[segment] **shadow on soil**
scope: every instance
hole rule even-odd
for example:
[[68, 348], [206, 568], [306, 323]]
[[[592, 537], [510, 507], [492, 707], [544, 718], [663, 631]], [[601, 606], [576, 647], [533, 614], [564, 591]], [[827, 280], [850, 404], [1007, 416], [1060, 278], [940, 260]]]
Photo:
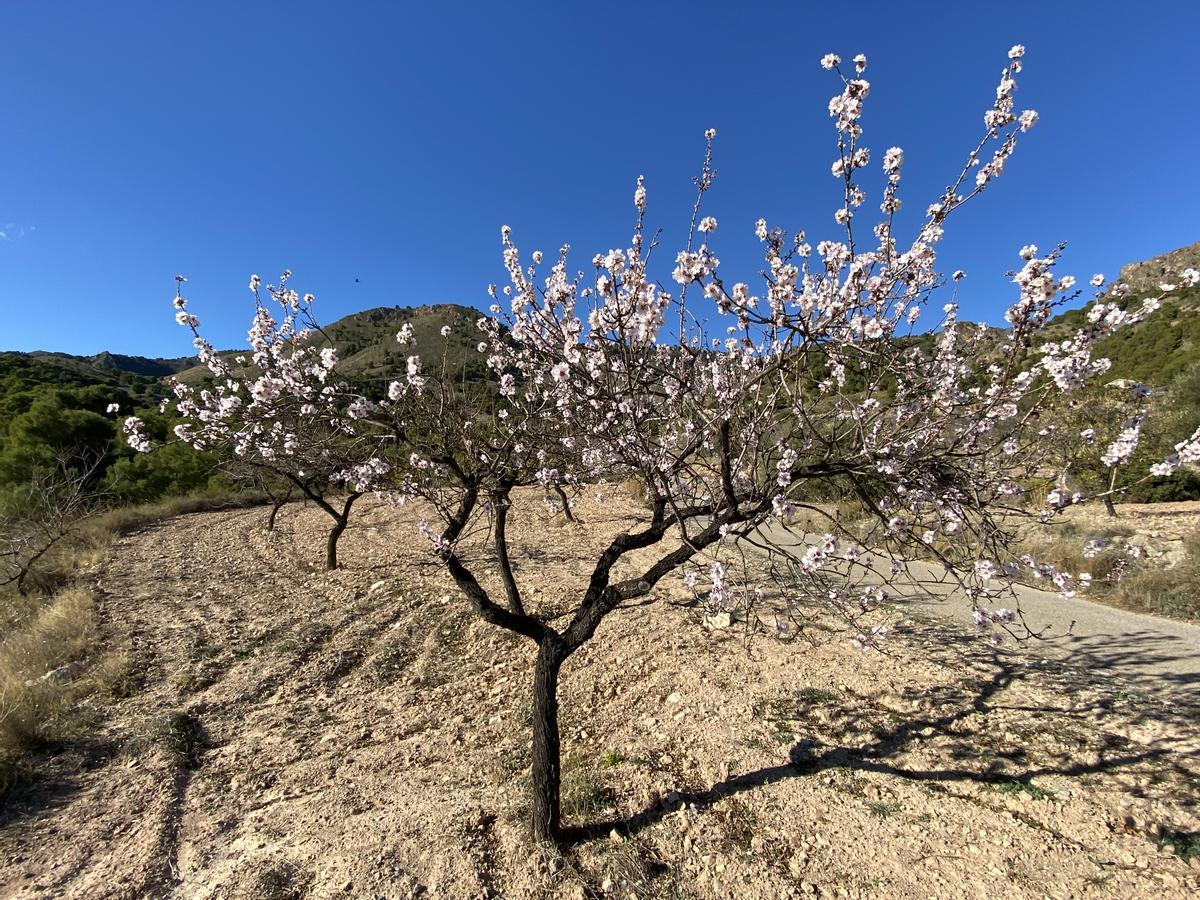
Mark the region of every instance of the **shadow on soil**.
[[1143, 672], [1150, 692], [1159, 698], [1200, 706], [1200, 672], [1166, 671], [1173, 663], [1194, 659], [1195, 653], [1181, 638], [1152, 632], [1137, 632], [1111, 636], [1099, 635], [1079, 636], [1073, 635], [1060, 639], [1061, 646], [1069, 655], [1066, 660], [1070, 665], [1096, 672], [1109, 671], [1116, 663], [1128, 670]]
[[[594, 823], [570, 830], [571, 841], [587, 841], [609, 835], [614, 829], [625, 835], [636, 834], [686, 805], [705, 810], [724, 799], [789, 779], [810, 777], [831, 769], [880, 773], [894, 778], [930, 783], [968, 783], [1040, 794], [1033, 781], [1046, 776], [1078, 777], [1097, 774], [1137, 776], [1139, 784], [1161, 784], [1172, 780], [1196, 787], [1200, 782], [1200, 751], [1182, 750], [1167, 737], [1138, 744], [1109, 728], [1109, 720], [1117, 717], [1123, 726], [1151, 723], [1173, 723], [1184, 732], [1200, 715], [1200, 706], [1156, 702], [1111, 692], [1084, 693], [1079, 674], [1043, 661], [1033, 665], [1017, 662], [1002, 651], [979, 652], [977, 639], [950, 633], [938, 633], [939, 646], [930, 656], [971, 658], [971, 674], [960, 683], [923, 692], [934, 715], [888, 713], [883, 727], [872, 727], [866, 741], [858, 724], [882, 708], [862, 700], [839, 721], [807, 729], [822, 735], [792, 741], [785, 762], [730, 777], [707, 788], [678, 792], [664, 802], [625, 818]], [[1061, 705], [1032, 705], [1002, 695], [1036, 670], [1038, 678], [1059, 681]], [[1017, 714], [1029, 730], [1024, 734], [999, 735], [989, 715]], [[913, 752], [936, 759], [936, 765], [912, 766], [900, 761]], [[1160, 653], [1152, 641], [1145, 641], [1138, 652], [1154, 655]], [[1127, 643], [1120, 650], [1096, 648], [1096, 653], [1132, 653]], [[1039, 741], [1040, 733], [1055, 732], [1063, 740]], [[1190, 807], [1200, 803], [1200, 792], [1192, 791]], [[1132, 785], [1127, 788], [1135, 797], [1145, 790]], [[1061, 749], [1072, 742], [1078, 750]]]

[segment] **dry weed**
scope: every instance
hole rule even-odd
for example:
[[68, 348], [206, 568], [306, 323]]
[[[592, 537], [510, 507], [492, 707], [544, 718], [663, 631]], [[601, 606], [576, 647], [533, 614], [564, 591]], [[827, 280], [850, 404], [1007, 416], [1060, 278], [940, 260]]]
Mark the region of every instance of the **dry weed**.
[[90, 591], [79, 588], [68, 588], [54, 596], [22, 626], [8, 634], [0, 644], [0, 791], [5, 790], [21, 770], [21, 757], [26, 751], [53, 736], [60, 716], [78, 695], [75, 667], [94, 641], [96, 621], [95, 601]]
[[[1085, 572], [1092, 576], [1087, 598], [1128, 609], [1187, 620], [1200, 620], [1200, 532], [1194, 532], [1183, 539], [1184, 557], [1174, 566], [1163, 566], [1159, 560], [1130, 556], [1125, 549], [1125, 539], [1134, 535], [1134, 530], [1126, 525], [1116, 524], [1105, 528], [1085, 530], [1075, 523], [1065, 523], [1050, 529], [1031, 529], [1022, 542], [1022, 548], [1040, 562], [1050, 563], [1062, 570], [1077, 575]], [[1084, 545], [1093, 537], [1105, 541], [1105, 550], [1089, 556], [1084, 554]]]

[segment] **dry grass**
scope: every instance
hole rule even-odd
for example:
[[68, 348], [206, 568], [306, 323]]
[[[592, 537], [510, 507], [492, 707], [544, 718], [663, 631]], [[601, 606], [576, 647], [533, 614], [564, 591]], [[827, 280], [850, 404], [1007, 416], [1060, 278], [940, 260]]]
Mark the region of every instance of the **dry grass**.
[[57, 735], [64, 714], [90, 683], [90, 679], [79, 679], [74, 667], [88, 652], [94, 643], [96, 631], [96, 610], [93, 595], [84, 588], [67, 588], [47, 600], [41, 608], [16, 630], [8, 633], [0, 644], [0, 793], [20, 776], [22, 759], [27, 752]]
[[[1020, 549], [1031, 554], [1038, 561], [1052, 564], [1064, 571], [1072, 573], [1089, 572], [1097, 585], [1109, 582], [1114, 576], [1120, 577], [1119, 573], [1128, 557], [1120, 548], [1124, 541], [1134, 535], [1134, 529], [1121, 525], [1098, 527], [1085, 523], [1065, 521], [1049, 525], [1029, 525], [1022, 536]], [[1084, 555], [1085, 544], [1092, 539], [1104, 540], [1108, 548], [1092, 558]]]
[[615, 491], [617, 495], [628, 499], [648, 509], [651, 505], [647, 496], [646, 482], [641, 476], [633, 475], [616, 484]]
[[[1184, 538], [1185, 557], [1174, 566], [1166, 567], [1154, 559], [1132, 558], [1123, 551], [1123, 539], [1133, 536], [1134, 530], [1128, 526], [1116, 525], [1101, 529], [1089, 528], [1073, 523], [1065, 523], [1050, 529], [1033, 529], [1020, 545], [1038, 560], [1075, 574], [1086, 572], [1093, 576], [1088, 598], [1128, 609], [1192, 621], [1200, 621], [1200, 533], [1192, 533]], [[1106, 540], [1107, 548], [1091, 558], [1082, 553], [1088, 539], [1096, 537]]]
[[38, 748], [80, 733], [87, 728], [87, 717], [80, 713], [80, 701], [95, 693], [115, 690], [124, 677], [123, 659], [100, 648], [96, 605], [92, 592], [84, 584], [84, 575], [109, 555], [112, 543], [120, 536], [166, 518], [194, 512], [258, 503], [262, 498], [250, 495], [236, 498], [207, 496], [174, 498], [151, 504], [114, 509], [81, 524], [69, 540], [63, 542], [44, 558], [30, 583], [36, 591], [27, 597], [13, 592], [0, 594], [0, 740], [0, 798], [29, 774], [30, 753]]
[[786, 525], [798, 531], [816, 534], [847, 531], [852, 534], [863, 535], [868, 531], [874, 521], [855, 498], [841, 498], [836, 501], [822, 502], [801, 506], [784, 521]]
[[151, 524], [177, 516], [200, 512], [250, 507], [264, 504], [267, 500], [264, 494], [253, 492], [237, 495], [193, 495], [170, 498], [152, 503], [112, 509], [84, 524], [70, 550], [73, 562], [86, 565], [103, 557], [113, 540]]
[[1115, 602], [1128, 608], [1200, 622], [1200, 533], [1193, 533], [1184, 540], [1187, 555], [1181, 563], [1171, 568], [1162, 568], [1152, 563], [1138, 567], [1115, 584], [1112, 592]]

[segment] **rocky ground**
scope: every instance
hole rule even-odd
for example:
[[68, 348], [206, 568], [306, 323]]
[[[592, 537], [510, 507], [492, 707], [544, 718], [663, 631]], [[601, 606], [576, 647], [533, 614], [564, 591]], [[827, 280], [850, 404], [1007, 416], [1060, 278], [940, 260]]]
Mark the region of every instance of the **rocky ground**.
[[[1200, 889], [1200, 734], [1195, 710], [1155, 700], [1153, 686], [1067, 672], [1027, 648], [994, 651], [952, 628], [907, 616], [885, 653], [859, 653], [837, 632], [789, 645], [705, 625], [676, 580], [645, 603], [616, 611], [564, 669], [562, 687], [566, 809], [569, 823], [591, 826], [592, 837], [561, 853], [530, 844], [524, 826], [532, 653], [523, 642], [474, 619], [418, 538], [413, 508], [367, 507], [343, 538], [343, 570], [320, 572], [322, 513], [293, 504], [274, 535], [264, 532], [262, 509], [200, 514], [164, 522], [122, 540], [98, 575], [106, 642], [127, 654], [129, 681], [122, 699], [95, 701], [95, 734], [39, 761], [42, 776], [0, 812], [0, 897], [563, 897], [1185, 897]], [[523, 590], [544, 608], [565, 613], [588, 575], [587, 555], [630, 524], [638, 509], [620, 498], [585, 499], [574, 527], [526, 497], [511, 520]]]
[[1184, 539], [1200, 531], [1200, 500], [1159, 503], [1121, 503], [1116, 506], [1118, 514], [1115, 518], [1107, 516], [1101, 504], [1090, 504], [1069, 509], [1064, 517], [1065, 522], [1076, 524], [1085, 533], [1111, 532], [1128, 535], [1129, 542], [1140, 547], [1155, 564], [1170, 567], [1179, 563], [1186, 554]]

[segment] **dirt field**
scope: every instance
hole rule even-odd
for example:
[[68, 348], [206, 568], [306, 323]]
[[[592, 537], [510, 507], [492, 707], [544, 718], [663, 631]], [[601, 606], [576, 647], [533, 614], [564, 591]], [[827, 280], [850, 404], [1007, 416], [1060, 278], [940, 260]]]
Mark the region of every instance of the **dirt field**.
[[[1200, 887], [1200, 733], [1195, 710], [1154, 701], [1153, 687], [1066, 675], [1024, 649], [995, 652], [951, 629], [917, 620], [902, 621], [888, 653], [860, 654], [840, 633], [786, 645], [705, 627], [675, 578], [647, 604], [616, 611], [564, 669], [561, 688], [568, 822], [593, 827], [594, 837], [561, 855], [530, 845], [523, 827], [532, 653], [521, 641], [475, 620], [425, 552], [412, 509], [366, 508], [343, 538], [343, 571], [320, 572], [322, 514], [296, 505], [283, 511], [279, 533], [266, 534], [261, 510], [199, 514], [168, 521], [122, 540], [98, 575], [107, 640], [128, 652], [130, 681], [125, 698], [98, 708], [96, 734], [40, 762], [44, 776], [0, 812], [1, 897], [565, 897], [1185, 897]], [[522, 544], [517, 573], [527, 595], [565, 613], [587, 574], [587, 552], [630, 524], [635, 508], [616, 498], [581, 503], [577, 528], [552, 520], [532, 497], [515, 510], [509, 529]]]

